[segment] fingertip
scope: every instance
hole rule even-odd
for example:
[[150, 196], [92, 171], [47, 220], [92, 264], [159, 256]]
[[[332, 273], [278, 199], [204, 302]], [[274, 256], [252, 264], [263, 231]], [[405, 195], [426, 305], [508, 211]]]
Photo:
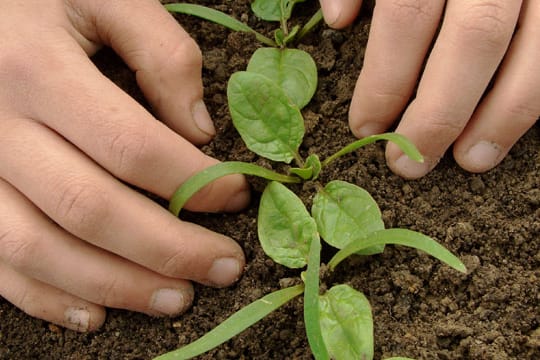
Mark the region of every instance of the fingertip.
[[454, 148], [454, 157], [457, 163], [464, 169], [473, 173], [480, 173], [488, 171], [492, 169], [499, 164], [507, 153], [500, 145], [490, 141], [481, 140], [464, 149], [463, 146], [458, 143], [457, 142]]
[[424, 155], [423, 156], [423, 160], [421, 163], [410, 158], [399, 149], [396, 145], [390, 143], [387, 145], [386, 156], [387, 163], [392, 172], [401, 177], [408, 180], [413, 180], [421, 178], [427, 174], [437, 165], [441, 158], [436, 158]]
[[251, 197], [251, 193], [249, 184], [244, 176], [239, 174], [224, 176], [207, 185], [196, 193], [185, 205], [188, 210], [195, 211], [219, 212], [223, 211], [228, 212], [235, 212], [244, 208], [249, 204]]
[[79, 304], [67, 307], [64, 312], [64, 321], [58, 324], [72, 330], [82, 332], [90, 332], [98, 330], [104, 323], [106, 318], [106, 312], [104, 307], [88, 303], [84, 305]]
[[176, 316], [181, 314], [191, 307], [194, 297], [194, 290], [190, 283], [186, 282], [184, 286], [172, 288], [163, 288], [155, 290], [151, 297], [150, 304], [150, 310], [149, 314], [155, 316]]
[[333, 0], [320, 0], [321, 7], [326, 24], [335, 29], [339, 29], [347, 26], [351, 24], [359, 12], [362, 2], [361, 0], [343, 0], [339, 1]]

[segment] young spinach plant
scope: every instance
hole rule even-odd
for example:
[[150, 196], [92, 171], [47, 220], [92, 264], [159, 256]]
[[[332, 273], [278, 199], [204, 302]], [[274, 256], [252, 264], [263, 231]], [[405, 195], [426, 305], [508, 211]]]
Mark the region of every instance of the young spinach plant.
[[434, 240], [422, 234], [404, 229], [385, 229], [381, 213], [376, 203], [367, 191], [351, 183], [334, 180], [323, 186], [317, 183], [318, 189], [309, 212], [299, 197], [283, 184], [316, 181], [321, 171], [336, 159], [374, 141], [387, 140], [396, 143], [406, 155], [415, 160], [422, 161], [422, 157], [413, 144], [401, 135], [393, 133], [370, 136], [354, 142], [322, 161], [314, 153], [303, 159], [299, 153], [305, 130], [301, 110], [311, 99], [317, 87], [317, 72], [315, 63], [309, 54], [303, 51], [286, 47], [320, 21], [320, 11], [301, 29], [297, 25], [289, 31], [287, 24], [294, 4], [304, 0], [255, 0], [251, 6], [256, 15], [265, 20], [280, 22], [280, 28], [274, 32], [274, 41], [225, 14], [212, 9], [190, 4], [170, 4], [165, 7], [170, 11], [192, 14], [216, 22], [237, 31], [251, 32], [264, 44], [270, 46], [256, 50], [249, 62], [246, 70], [233, 74], [229, 80], [227, 92], [230, 112], [234, 125], [249, 149], [261, 156], [274, 161], [287, 163], [296, 162], [286, 175], [253, 164], [240, 162], [224, 162], [209, 168], [195, 175], [182, 184], [171, 199], [169, 209], [177, 217], [188, 199], [207, 184], [223, 176], [238, 173], [262, 177], [270, 181], [261, 195], [258, 217], [258, 234], [261, 245], [266, 254], [276, 262], [290, 268], [307, 268], [300, 274], [304, 284], [275, 291], [241, 309], [201, 338], [187, 346], [161, 356], [156, 359], [188, 359], [203, 353], [223, 343], [297, 296], [304, 294], [304, 321], [309, 344], [315, 359], [373, 359], [373, 321], [369, 302], [362, 293], [345, 284], [339, 284], [320, 295], [319, 283], [321, 238], [330, 245], [340, 249], [328, 263], [329, 270], [333, 271], [341, 261], [354, 254], [368, 255], [382, 252], [387, 244], [403, 245], [422, 250], [461, 272], [467, 271], [462, 262], [450, 252]]

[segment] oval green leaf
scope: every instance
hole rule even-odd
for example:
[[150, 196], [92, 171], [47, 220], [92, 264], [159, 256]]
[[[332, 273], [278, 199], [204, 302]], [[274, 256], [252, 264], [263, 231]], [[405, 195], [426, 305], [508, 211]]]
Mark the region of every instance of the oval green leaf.
[[310, 246], [313, 239], [318, 237], [316, 223], [309, 214], [301, 200], [281, 183], [272, 181], [265, 189], [260, 200], [258, 219], [258, 236], [265, 253], [276, 262], [290, 268], [301, 268], [307, 264]]
[[230, 110], [233, 122], [235, 127], [250, 150], [273, 161], [282, 161], [288, 163], [297, 156], [297, 151], [302, 141], [304, 134], [304, 123], [299, 108], [293, 103], [279, 86], [265, 76], [251, 72], [237, 72], [230, 77], [227, 91]]
[[[381, 213], [376, 202], [367, 191], [351, 183], [336, 180], [329, 183], [320, 191], [316, 195], [313, 202], [312, 211], [312, 215], [317, 224], [318, 230], [322, 238], [331, 245], [340, 249], [344, 248], [351, 242], [361, 237], [365, 237], [372, 232], [384, 229]], [[384, 244], [360, 250], [358, 254], [367, 255], [383, 252], [384, 248]]]
[[295, 4], [306, 0], [254, 0], [251, 5], [252, 11], [260, 18], [267, 21], [277, 21], [286, 20], [291, 17], [292, 10]]
[[326, 293], [320, 296], [319, 303], [321, 329], [327, 350], [331, 358], [336, 360], [363, 359], [372, 359], [374, 342], [373, 337], [373, 323], [371, 309], [369, 302], [364, 295], [347, 285], [338, 285], [333, 287]]
[[283, 89], [286, 95], [301, 109], [308, 104], [315, 92], [317, 87], [317, 67], [312, 57], [307, 52], [297, 49], [258, 48], [252, 56], [247, 67], [247, 71], [263, 75], [270, 79]]

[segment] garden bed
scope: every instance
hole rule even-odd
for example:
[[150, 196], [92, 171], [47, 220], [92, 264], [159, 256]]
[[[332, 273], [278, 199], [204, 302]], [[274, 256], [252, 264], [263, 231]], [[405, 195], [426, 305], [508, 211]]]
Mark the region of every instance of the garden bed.
[[[345, 180], [364, 187], [380, 205], [386, 227], [401, 227], [422, 232], [436, 239], [462, 259], [469, 271], [466, 276], [415, 250], [390, 246], [381, 255], [351, 258], [342, 264], [338, 273], [322, 277], [323, 285], [346, 283], [365, 293], [372, 305], [375, 329], [375, 358], [402, 356], [421, 359], [540, 359], [539, 263], [540, 259], [540, 129], [538, 122], [516, 145], [500, 166], [485, 174], [470, 174], [460, 169], [449, 154], [428, 176], [416, 181], [406, 181], [391, 173], [384, 161], [384, 144], [371, 145], [341, 159], [326, 169], [319, 181], [324, 183], [331, 179]], [[255, 191], [251, 206], [239, 214], [214, 215], [183, 213], [183, 217], [233, 237], [244, 249], [247, 260], [246, 273], [235, 286], [223, 290], [197, 286], [194, 306], [183, 316], [171, 319], [158, 319], [126, 311], [109, 310], [107, 321], [99, 332], [80, 334], [29, 317], [0, 298], [0, 359], [148, 359], [196, 339], [237, 310], [265, 294], [298, 281], [297, 272], [276, 264], [265, 256], [257, 241], [256, 218], [259, 194]], [[347, 111], [366, 45], [370, 18], [365, 14], [345, 31], [333, 31], [322, 25], [303, 40], [300, 47], [314, 56], [319, 72], [319, 85], [313, 101], [302, 111], [306, 121], [306, 134], [301, 154], [318, 153], [323, 158], [354, 140], [347, 126]], [[205, 152], [222, 160], [238, 160], [272, 165], [246, 149], [232, 125], [226, 104], [226, 84], [231, 73], [245, 69], [248, 59], [258, 45], [250, 35], [229, 32], [214, 24], [181, 15], [179, 20], [198, 42], [204, 55], [205, 100], [215, 121], [218, 134], [213, 142], [202, 148]], [[202, 357], [206, 359], [311, 359], [302, 318], [302, 299], [295, 299], [242, 334]], [[95, 56], [94, 62], [120, 86], [144, 103], [131, 72], [109, 49]], [[249, 1], [197, 1], [221, 9], [266, 34], [272, 28], [256, 20], [249, 9]], [[297, 5], [298, 22], [304, 22], [315, 10], [316, 1]], [[309, 182], [295, 189], [310, 195], [313, 184]], [[335, 251], [324, 247], [322, 260], [326, 262]], [[254, 182], [254, 189], [260, 189], [261, 183]]]

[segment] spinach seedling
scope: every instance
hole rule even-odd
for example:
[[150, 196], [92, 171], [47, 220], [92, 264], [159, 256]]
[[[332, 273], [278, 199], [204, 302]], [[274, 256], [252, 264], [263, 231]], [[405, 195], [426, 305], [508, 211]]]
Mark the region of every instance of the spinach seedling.
[[304, 136], [304, 121], [300, 110], [311, 100], [317, 85], [317, 72], [315, 63], [309, 54], [300, 50], [286, 48], [305, 28], [294, 27], [290, 32], [286, 26], [294, 4], [301, 1], [273, 0], [254, 0], [252, 10], [262, 19], [281, 22], [273, 41], [223, 13], [196, 5], [184, 4], [169, 4], [167, 9], [199, 16], [216, 22], [238, 31], [253, 32], [262, 43], [273, 47], [257, 49], [251, 58], [246, 70], [233, 74], [228, 82], [227, 95], [233, 124], [250, 150], [268, 159], [289, 164], [294, 161], [286, 175], [253, 164], [240, 162], [224, 162], [208, 168], [190, 178], [177, 189], [170, 202], [169, 210], [177, 216], [188, 199], [207, 184], [223, 176], [239, 173], [261, 177], [269, 181], [261, 196], [258, 214], [258, 236], [264, 252], [276, 262], [289, 268], [306, 269], [300, 274], [303, 284], [272, 292], [241, 309], [198, 340], [179, 349], [161, 356], [156, 359], [188, 359], [203, 353], [221, 344], [247, 328], [292, 299], [304, 294], [304, 320], [307, 338], [315, 359], [372, 359], [374, 350], [373, 321], [369, 302], [363, 293], [345, 284], [338, 284], [321, 294], [319, 285], [321, 239], [338, 250], [327, 264], [329, 271], [334, 271], [340, 262], [353, 254], [368, 255], [382, 252], [387, 244], [407, 246], [424, 251], [461, 272], [466, 272], [465, 266], [458, 258], [434, 240], [422, 234], [404, 229], [385, 229], [379, 207], [367, 191], [353, 184], [338, 180], [331, 181], [324, 186], [318, 182], [311, 209], [307, 210], [301, 199], [283, 184], [317, 180], [321, 172], [333, 161], [366, 145], [381, 140], [393, 141], [411, 159], [422, 162], [422, 157], [413, 144], [400, 134], [390, 133], [370, 136], [354, 142], [322, 161], [313, 153], [304, 160], [298, 151]]

